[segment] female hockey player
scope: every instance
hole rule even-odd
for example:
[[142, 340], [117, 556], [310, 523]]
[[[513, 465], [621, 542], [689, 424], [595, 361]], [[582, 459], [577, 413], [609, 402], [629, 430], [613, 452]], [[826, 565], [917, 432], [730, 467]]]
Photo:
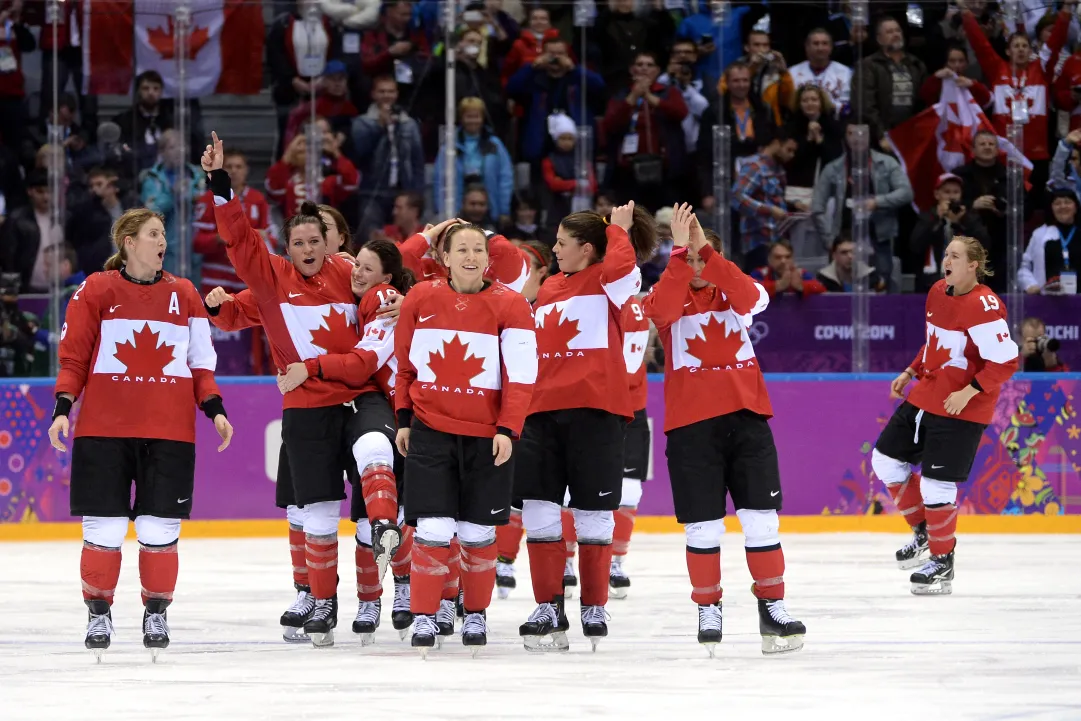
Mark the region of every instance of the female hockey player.
[[621, 308], [641, 288], [641, 275], [635, 260], [650, 258], [657, 241], [656, 228], [651, 216], [631, 203], [614, 209], [610, 220], [592, 212], [571, 213], [559, 225], [555, 250], [560, 272], [545, 281], [534, 304], [539, 358], [538, 381], [519, 446], [519, 463], [514, 492], [523, 499], [523, 515], [536, 608], [519, 630], [527, 650], [567, 650], [568, 623], [564, 608], [563, 574], [565, 557], [560, 513], [568, 488], [580, 548], [582, 629], [594, 647], [607, 633], [605, 606], [608, 596], [615, 509], [619, 507], [622, 488], [624, 428], [634, 415], [623, 351]]
[[[990, 274], [985, 247], [975, 238], [955, 236], [947, 247], [942, 265], [945, 277], [929, 290], [926, 305], [926, 342], [910, 365], [891, 384], [891, 398], [904, 399], [903, 391], [911, 380], [919, 380], [885, 426], [872, 452], [872, 466], [914, 532], [913, 540], [895, 554], [901, 569], [923, 566], [910, 576], [912, 594], [951, 594], [954, 575], [957, 484], [967, 480], [985, 427], [990, 423], [1001, 386], [1018, 369], [1018, 347], [1010, 336], [1005, 304], [980, 281]], [[922, 464], [922, 479], [912, 473], [912, 465]]]
[[[345, 496], [343, 473], [354, 465], [353, 446], [359, 442], [365, 449], [361, 487], [364, 493], [396, 494], [389, 430], [379, 421], [377, 406], [356, 408], [355, 401], [378, 387], [366, 376], [360, 385], [318, 377], [318, 372], [311, 380], [284, 397], [282, 436], [286, 463], [279, 463], [278, 505], [304, 507], [305, 559], [315, 608], [302, 626], [316, 646], [331, 646], [337, 621], [337, 567], [340, 502]], [[228, 177], [221, 169], [223, 146], [215, 133], [201, 160], [215, 198], [217, 227], [237, 274], [252, 292], [279, 370], [295, 362], [312, 360], [327, 352], [349, 353], [360, 341], [351, 278], [354, 263], [327, 252], [326, 228], [314, 204], [305, 203], [300, 214], [289, 219], [282, 229], [290, 259], [271, 255], [258, 234], [253, 231], [226, 183]], [[401, 542], [401, 532], [396, 523], [397, 503], [387, 503], [385, 512], [377, 513], [372, 525], [372, 545], [383, 569]]]
[[211, 418], [222, 441], [219, 452], [228, 446], [233, 433], [213, 376], [216, 360], [204, 307], [192, 282], [161, 270], [167, 243], [162, 218], [148, 209], [134, 209], [123, 214], [113, 225], [112, 235], [117, 251], [105, 264], [105, 272], [93, 273], [72, 295], [61, 335], [55, 407], [49, 433], [51, 444], [62, 453], [66, 449], [59, 436], [68, 437], [71, 406], [82, 395], [81, 411], [76, 424], [70, 484], [70, 515], [82, 517], [83, 545], [80, 565], [84, 600], [90, 611], [85, 644], [100, 660], [113, 635], [111, 608], [121, 566], [121, 547], [132, 517], [140, 546], [139, 571], [144, 608], [143, 643], [154, 657], [171, 642], [166, 610], [172, 601], [178, 570], [178, 543], [181, 521], [191, 513], [195, 466], [195, 405]]
[[[406, 267], [413, 271], [418, 280], [428, 280], [447, 277], [448, 270], [443, 261], [444, 254], [442, 250], [448, 229], [465, 222], [457, 218], [451, 218], [412, 236], [401, 243], [400, 247]], [[518, 292], [522, 292], [524, 286], [531, 276], [531, 255], [500, 234], [484, 231], [489, 240], [489, 265], [485, 273], [486, 278], [500, 283]]]
[[[522, 524], [521, 500], [515, 495], [508, 524], [497, 527], [496, 534], [498, 551], [496, 584], [500, 598], [507, 598], [516, 585], [513, 565], [517, 557], [524, 531]], [[534, 303], [542, 283], [548, 277], [554, 257], [549, 246], [541, 241], [525, 241], [519, 247], [530, 260], [530, 271], [521, 291], [530, 304]]]
[[411, 574], [414, 629], [412, 644], [425, 656], [440, 635], [436, 620], [453, 538], [460, 542], [464, 612], [462, 642], [476, 653], [487, 641], [486, 611], [495, 585], [496, 563], [495, 526], [507, 523], [512, 499], [512, 436], [520, 434], [537, 374], [536, 336], [529, 304], [521, 295], [483, 277], [488, 264], [488, 239], [481, 228], [463, 223], [449, 228], [443, 243], [443, 259], [449, 278], [418, 284], [404, 300], [396, 334], [395, 353], [398, 364], [395, 399], [398, 416], [397, 447], [406, 460], [405, 518], [417, 524]]
[[721, 254], [719, 237], [706, 238], [689, 205], [676, 206], [672, 226], [675, 248], [665, 272], [644, 301], [645, 314], [657, 327], [665, 353], [665, 426], [668, 466], [677, 520], [685, 526], [687, 564], [692, 588], [691, 598], [699, 605], [699, 640], [712, 656], [722, 634], [720, 539], [725, 529], [726, 493], [731, 496], [744, 533], [746, 556], [758, 605], [763, 654], [802, 649], [805, 626], [788, 615], [784, 600], [784, 560], [780, 542], [778, 515], [782, 499], [776, 448], [768, 422], [772, 411], [764, 380], [746, 329], [752, 316], [764, 310], [769, 300], [766, 291]]

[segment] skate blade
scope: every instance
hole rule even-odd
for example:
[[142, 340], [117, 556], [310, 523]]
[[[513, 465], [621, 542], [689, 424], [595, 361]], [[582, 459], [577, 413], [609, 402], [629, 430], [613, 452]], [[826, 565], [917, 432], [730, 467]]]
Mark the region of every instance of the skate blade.
[[498, 599], [505, 600], [509, 597], [511, 589], [508, 587], [497, 587]]
[[707, 643], [701, 643], [701, 644], [709, 654], [710, 659], [715, 659], [715, 649], [718, 644], [714, 642], [709, 642]]
[[522, 636], [525, 649], [532, 652], [562, 652], [569, 651], [569, 642], [565, 632], [555, 632], [546, 636]]
[[316, 648], [326, 648], [334, 646], [334, 634], [332, 630], [325, 633], [313, 633], [309, 634], [313, 645]]
[[157, 648], [151, 648], [150, 650], [152, 663], [157, 663], [160, 652], [163, 649]]
[[804, 635], [794, 635], [785, 637], [779, 636], [762, 636], [762, 653], [765, 655], [774, 655], [790, 653], [802, 649], [804, 645]]
[[423, 660], [427, 659], [429, 651], [431, 650], [431, 647], [426, 647], [420, 646], [422, 647], [416, 647], [420, 656]]
[[911, 592], [913, 595], [924, 596], [947, 595], [952, 594], [952, 581], [942, 581], [932, 584], [923, 584], [913, 583], [911, 587]]
[[102, 648], [98, 648], [96, 649], [91, 649], [91, 650], [95, 657], [96, 663], [101, 664], [104, 658], [106, 649]]
[[929, 557], [929, 553], [923, 553], [914, 558], [897, 562], [898, 568], [902, 570], [909, 570], [923, 566], [927, 561]]
[[609, 598], [619, 600], [625, 600], [628, 596], [628, 588], [624, 587], [620, 588], [616, 588], [610, 587], [609, 592]]
[[377, 565], [379, 581], [382, 581], [393, 557], [399, 546], [401, 541], [401, 533], [392, 529], [384, 532], [380, 537], [379, 541], [380, 551], [375, 557]]
[[409, 635], [409, 627], [398, 630], [399, 639], [404, 642]]
[[437, 636], [436, 639], [436, 643], [435, 648], [441, 650], [443, 646], [443, 642], [444, 638], [443, 636]]
[[309, 636], [304, 632], [302, 627], [293, 627], [283, 626], [283, 640], [290, 643], [309, 643], [311, 640]]
[[590, 642], [592, 647], [591, 651], [595, 653], [599, 644], [601, 637], [589, 637]]
[[360, 633], [359, 636], [360, 642], [362, 647], [373, 645], [375, 642], [374, 633]]

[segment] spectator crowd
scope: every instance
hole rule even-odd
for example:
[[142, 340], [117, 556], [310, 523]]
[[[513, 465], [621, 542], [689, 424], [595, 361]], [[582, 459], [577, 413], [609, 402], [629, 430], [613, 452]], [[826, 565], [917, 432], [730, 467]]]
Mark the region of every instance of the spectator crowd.
[[[551, 245], [561, 217], [582, 206], [605, 210], [628, 199], [655, 212], [664, 233], [675, 202], [691, 201], [705, 227], [714, 227], [718, 202], [728, 203], [733, 256], [774, 295], [806, 296], [865, 287], [877, 292], [922, 292], [940, 275], [939, 260], [952, 235], [971, 235], [986, 245], [997, 272], [990, 284], [999, 292], [1007, 290], [1007, 172], [998, 144], [1010, 122], [1024, 123], [1024, 155], [1034, 163], [1023, 207], [1028, 243], [1019, 280], [1027, 293], [1064, 293], [1081, 192], [1081, 33], [1074, 0], [1023, 0], [1018, 19], [988, 0], [872, 3], [865, 23], [849, 2], [731, 2], [718, 24], [714, 5], [704, 0], [606, 0], [597, 4], [589, 27], [575, 26], [575, 3], [480, 0], [460, 6], [451, 35], [455, 60], [450, 70], [442, 4], [433, 0], [266, 0], [266, 70], [277, 132], [269, 169], [249, 183], [254, 159], [235, 152], [225, 162], [236, 192], [271, 247], [279, 247], [275, 228], [310, 196], [338, 211], [347, 244], [382, 237], [399, 243], [432, 219], [456, 215], [519, 241]], [[83, 0], [63, 2], [60, 17], [50, 19], [41, 0], [0, 0], [0, 267], [9, 293], [48, 292], [55, 271], [69, 293], [110, 254], [109, 228], [125, 210], [141, 204], [163, 213], [169, 239], [187, 238], [188, 273], [198, 286], [238, 288], [213, 228], [212, 203], [193, 159], [206, 141], [199, 100], [190, 101], [189, 137], [179, 135], [176, 109], [160, 72], [146, 69], [133, 79], [131, 107], [110, 117], [99, 115], [99, 98], [83, 93]], [[994, 127], [974, 134], [963, 165], [930, 179], [935, 204], [914, 210], [913, 180], [887, 135], [938, 101], [946, 80], [969, 92]], [[730, 129], [728, 186], [718, 198], [714, 163], [715, 125]], [[858, 260], [851, 232], [856, 214], [865, 216], [872, 257]], [[656, 281], [668, 261], [669, 240], [642, 266], [645, 285]], [[866, 158], [868, 191], [861, 198], [852, 179], [854, 157]], [[448, 100], [457, 112], [452, 154], [442, 131]], [[43, 84], [31, 89], [24, 68], [39, 53]], [[29, 319], [26, 332], [48, 347], [47, 322]], [[309, 152], [318, 147], [319, 184], [308, 188]], [[179, 270], [180, 243], [171, 241], [165, 267]], [[62, 174], [59, 200], [50, 191], [50, 168]], [[454, 98], [447, 98], [446, 72], [454, 72]], [[60, 85], [53, 103], [54, 61]]]

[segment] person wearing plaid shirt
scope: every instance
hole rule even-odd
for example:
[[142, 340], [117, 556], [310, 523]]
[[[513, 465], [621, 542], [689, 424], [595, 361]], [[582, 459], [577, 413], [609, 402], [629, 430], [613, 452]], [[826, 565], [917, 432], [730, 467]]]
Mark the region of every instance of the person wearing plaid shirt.
[[797, 142], [781, 127], [759, 154], [747, 158], [740, 166], [732, 191], [731, 201], [733, 209], [739, 213], [739, 223], [744, 270], [766, 266], [770, 245], [781, 238], [781, 226], [788, 213], [785, 197], [786, 181], [784, 165], [792, 159], [797, 149]]

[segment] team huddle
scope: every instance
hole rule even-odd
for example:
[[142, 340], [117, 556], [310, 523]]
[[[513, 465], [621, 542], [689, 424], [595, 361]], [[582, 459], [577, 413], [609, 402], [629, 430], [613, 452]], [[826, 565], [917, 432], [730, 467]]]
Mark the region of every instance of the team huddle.
[[[721, 543], [728, 496], [740, 517], [764, 654], [802, 649], [806, 627], [787, 612], [778, 513], [783, 503], [777, 452], [768, 422], [773, 410], [746, 327], [769, 303], [765, 290], [724, 257], [719, 237], [699, 225], [689, 205], [676, 206], [671, 227], [675, 248], [660, 280], [643, 296], [638, 262], [651, 257], [659, 240], [652, 217], [629, 202], [610, 213], [575, 212], [561, 220], [554, 248], [513, 243], [455, 218], [401, 242], [369, 241], [352, 258], [327, 246], [328, 226], [319, 207], [307, 202], [283, 227], [287, 256], [272, 255], [232, 191], [216, 134], [201, 161], [214, 196], [217, 231], [244, 290], [231, 294], [218, 287], [201, 300], [191, 282], [161, 271], [166, 242], [160, 217], [147, 210], [128, 211], [113, 227], [117, 254], [73, 294], [62, 334], [51, 442], [64, 451], [73, 403], [82, 398], [72, 446], [71, 513], [83, 517], [82, 588], [89, 615], [85, 644], [101, 659], [113, 636], [111, 609], [128, 521], [135, 518], [142, 592], [144, 644], [154, 656], [170, 642], [167, 614], [177, 577], [180, 522], [191, 513], [196, 405], [213, 421], [225, 451], [233, 434], [215, 378], [210, 324], [227, 331], [260, 326], [268, 339], [284, 403], [275, 501], [287, 514], [295, 600], [280, 619], [285, 640], [332, 646], [338, 617], [340, 507], [350, 483], [358, 606], [352, 629], [366, 646], [381, 623], [384, 574], [393, 574], [392, 626], [424, 655], [457, 632], [474, 655], [487, 643], [486, 613], [497, 585], [503, 597], [515, 588], [514, 568], [523, 533], [536, 607], [518, 629], [526, 651], [568, 651], [567, 601], [577, 586], [582, 633], [594, 647], [608, 634], [607, 600], [626, 596], [631, 583], [623, 569], [649, 457], [644, 356], [652, 322], [664, 348], [666, 454], [677, 520], [685, 527], [687, 568], [698, 613], [698, 640], [712, 656], [722, 637]], [[966, 479], [1001, 385], [1018, 365], [1001, 300], [980, 283], [987, 257], [976, 241], [956, 237], [946, 250], [945, 277], [929, 294], [927, 344], [890, 390], [898, 399], [910, 379], [920, 379], [876, 444], [872, 463], [915, 533], [896, 559], [912, 573], [912, 593], [948, 593], [953, 577], [956, 484]], [[911, 472], [922, 461], [931, 477]]]

